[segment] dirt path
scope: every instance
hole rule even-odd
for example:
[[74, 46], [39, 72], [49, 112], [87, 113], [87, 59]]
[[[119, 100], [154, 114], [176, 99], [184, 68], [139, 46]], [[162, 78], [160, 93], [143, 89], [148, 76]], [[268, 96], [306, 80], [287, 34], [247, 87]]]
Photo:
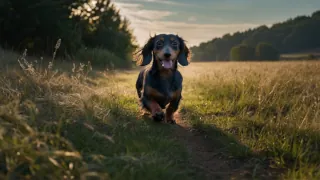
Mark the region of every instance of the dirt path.
[[[248, 167], [248, 163], [234, 159], [227, 158], [221, 154], [221, 150], [211, 141], [207, 139], [205, 134], [196, 130], [189, 125], [178, 112], [175, 116], [177, 122], [175, 130], [175, 136], [187, 149], [190, 155], [189, 163], [194, 167], [202, 170], [206, 179], [211, 180], [250, 179], [254, 179], [252, 176], [252, 167]], [[115, 82], [115, 87], [121, 89], [121, 93], [135, 97], [136, 96], [135, 91], [132, 87], [135, 81], [136, 76], [136, 72], [129, 72], [127, 73], [121, 73], [114, 77], [113, 80]], [[97, 90], [97, 92], [106, 92], [106, 87]], [[265, 178], [259, 177], [259, 179], [271, 179], [269, 178]]]
[[[233, 168], [234, 164], [224, 158], [221, 158], [221, 155], [216, 147], [206, 139], [204, 134], [199, 132], [194, 129], [181, 117], [179, 113], [175, 113], [175, 117], [177, 121], [175, 135], [178, 139], [187, 149], [190, 155], [191, 156], [189, 160], [193, 167], [199, 168], [203, 171], [204, 175], [208, 180], [214, 179], [216, 180], [221, 179], [233, 179], [232, 176], [235, 172], [237, 170]], [[121, 92], [128, 95], [136, 96], [135, 91], [132, 87], [132, 85], [135, 81], [136, 72], [129, 72], [125, 73], [121, 72], [114, 77], [113, 81], [117, 82], [113, 88], [118, 88], [123, 90]], [[106, 87], [96, 90], [102, 92], [106, 91]], [[247, 178], [235, 178], [238, 179], [249, 179]], [[124, 88], [126, 92], [123, 92]]]
[[240, 179], [252, 179], [248, 177], [249, 173], [245, 171], [242, 165], [236, 164], [227, 159], [223, 158], [215, 147], [209, 143], [206, 137], [203, 133], [199, 132], [186, 123], [180, 116], [176, 114], [177, 126], [175, 133], [176, 136], [186, 147], [191, 156], [190, 161], [194, 166], [201, 169], [205, 174], [205, 178], [209, 180]]
[[187, 149], [190, 155], [189, 163], [194, 167], [201, 169], [204, 175], [207, 180], [234, 180], [263, 179], [261, 180], [278, 179], [279, 171], [266, 167], [265, 168], [263, 164], [259, 164], [260, 168], [255, 164], [249, 160], [240, 160], [236, 158], [227, 158], [221, 154], [221, 150], [212, 141], [208, 139], [206, 134], [195, 129], [188, 124], [187, 121], [182, 119], [178, 113], [176, 116], [176, 123], [177, 121], [175, 132], [174, 132], [177, 139], [183, 143]]

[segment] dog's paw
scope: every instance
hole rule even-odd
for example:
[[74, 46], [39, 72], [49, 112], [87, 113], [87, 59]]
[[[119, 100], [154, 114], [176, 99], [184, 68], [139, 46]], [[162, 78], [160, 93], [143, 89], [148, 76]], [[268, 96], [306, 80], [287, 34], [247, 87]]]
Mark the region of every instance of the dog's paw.
[[167, 120], [167, 123], [172, 124], [176, 124], [176, 121], [173, 119], [169, 119], [171, 120]]
[[164, 116], [165, 116], [163, 112], [157, 112], [156, 114], [152, 116], [153, 120], [156, 121], [163, 121], [164, 120]]

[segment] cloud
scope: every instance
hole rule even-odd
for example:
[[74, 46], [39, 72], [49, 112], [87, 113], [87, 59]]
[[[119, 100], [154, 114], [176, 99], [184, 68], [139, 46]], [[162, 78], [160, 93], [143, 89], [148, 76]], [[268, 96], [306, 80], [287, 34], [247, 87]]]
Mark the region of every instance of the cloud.
[[165, 17], [175, 14], [174, 12], [166, 11], [153, 10], [149, 10], [143, 9], [143, 5], [139, 4], [129, 3], [119, 3], [115, 2], [114, 4], [120, 9], [120, 13], [124, 16], [128, 18], [129, 20], [134, 21], [134, 19], [138, 19], [155, 20], [163, 19]]
[[[142, 45], [146, 42], [150, 35], [162, 33], [169, 33], [178, 34], [184, 38], [189, 46], [196, 45], [202, 42], [208, 41], [215, 37], [219, 37], [227, 33], [233, 33], [239, 31], [243, 31], [247, 29], [259, 26], [259, 24], [234, 24], [236, 23], [228, 24], [204, 24], [196, 23], [196, 17], [190, 16], [187, 21], [168, 21], [163, 18], [176, 14], [174, 12], [157, 10], [153, 10], [145, 9], [142, 4], [134, 3], [123, 3], [115, 2], [115, 4], [120, 10], [120, 14], [121, 14], [129, 19], [131, 23], [130, 27], [133, 29], [133, 32], [136, 37], [139, 44]], [[143, 0], [146, 1], [161, 1], [159, 0]]]
[[194, 16], [190, 16], [189, 18], [188, 16], [188, 21], [196, 21], [198, 19]]
[[159, 0], [145, 0], [143, 1], [148, 2], [160, 3], [165, 4], [176, 5], [180, 5], [183, 3], [178, 3], [173, 1]]
[[132, 9], [132, 10], [143, 7], [143, 6], [142, 4], [132, 3], [125, 3], [117, 2], [113, 2], [113, 4], [115, 4], [118, 8], [122, 9], [120, 8]]
[[190, 4], [175, 2], [176, 1], [162, 0], [132, 0], [129, 2], [143, 2], [156, 3], [160, 4], [173, 5], [188, 5]]

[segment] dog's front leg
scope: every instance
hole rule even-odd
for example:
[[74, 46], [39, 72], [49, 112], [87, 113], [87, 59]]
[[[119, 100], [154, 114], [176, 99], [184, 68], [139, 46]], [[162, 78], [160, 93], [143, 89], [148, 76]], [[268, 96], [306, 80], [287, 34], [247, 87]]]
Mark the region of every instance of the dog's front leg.
[[181, 98], [181, 90], [179, 90], [171, 94], [171, 100], [166, 110], [165, 118], [165, 122], [174, 124], [176, 123], [173, 117], [174, 114], [177, 110], [179, 106]]
[[157, 121], [161, 121], [164, 120], [164, 114], [160, 106], [156, 101], [147, 99], [146, 98], [142, 98], [142, 102], [145, 108], [151, 112], [153, 120]]
[[152, 118], [156, 121], [160, 121], [164, 120], [164, 114], [161, 108], [157, 102], [155, 101], [150, 101], [150, 105], [152, 114]]

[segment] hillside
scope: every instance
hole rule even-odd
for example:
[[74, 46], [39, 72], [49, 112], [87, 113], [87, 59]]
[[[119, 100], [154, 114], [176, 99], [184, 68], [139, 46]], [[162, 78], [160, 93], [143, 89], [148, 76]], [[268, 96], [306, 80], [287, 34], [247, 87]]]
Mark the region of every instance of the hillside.
[[287, 54], [304, 51], [311, 49], [315, 49], [320, 47], [320, 11], [316, 11], [309, 16], [298, 16], [293, 19], [289, 19], [286, 21], [274, 24], [270, 27], [263, 25], [259, 27], [242, 32], [237, 32], [233, 34], [226, 34], [222, 37], [214, 39], [210, 41], [201, 43], [199, 46], [195, 46], [191, 48], [194, 56], [194, 61], [224, 61], [229, 60], [229, 55], [231, 48], [237, 45], [242, 44], [247, 44], [254, 47], [260, 42], [266, 42], [271, 44], [279, 51], [283, 54]]

